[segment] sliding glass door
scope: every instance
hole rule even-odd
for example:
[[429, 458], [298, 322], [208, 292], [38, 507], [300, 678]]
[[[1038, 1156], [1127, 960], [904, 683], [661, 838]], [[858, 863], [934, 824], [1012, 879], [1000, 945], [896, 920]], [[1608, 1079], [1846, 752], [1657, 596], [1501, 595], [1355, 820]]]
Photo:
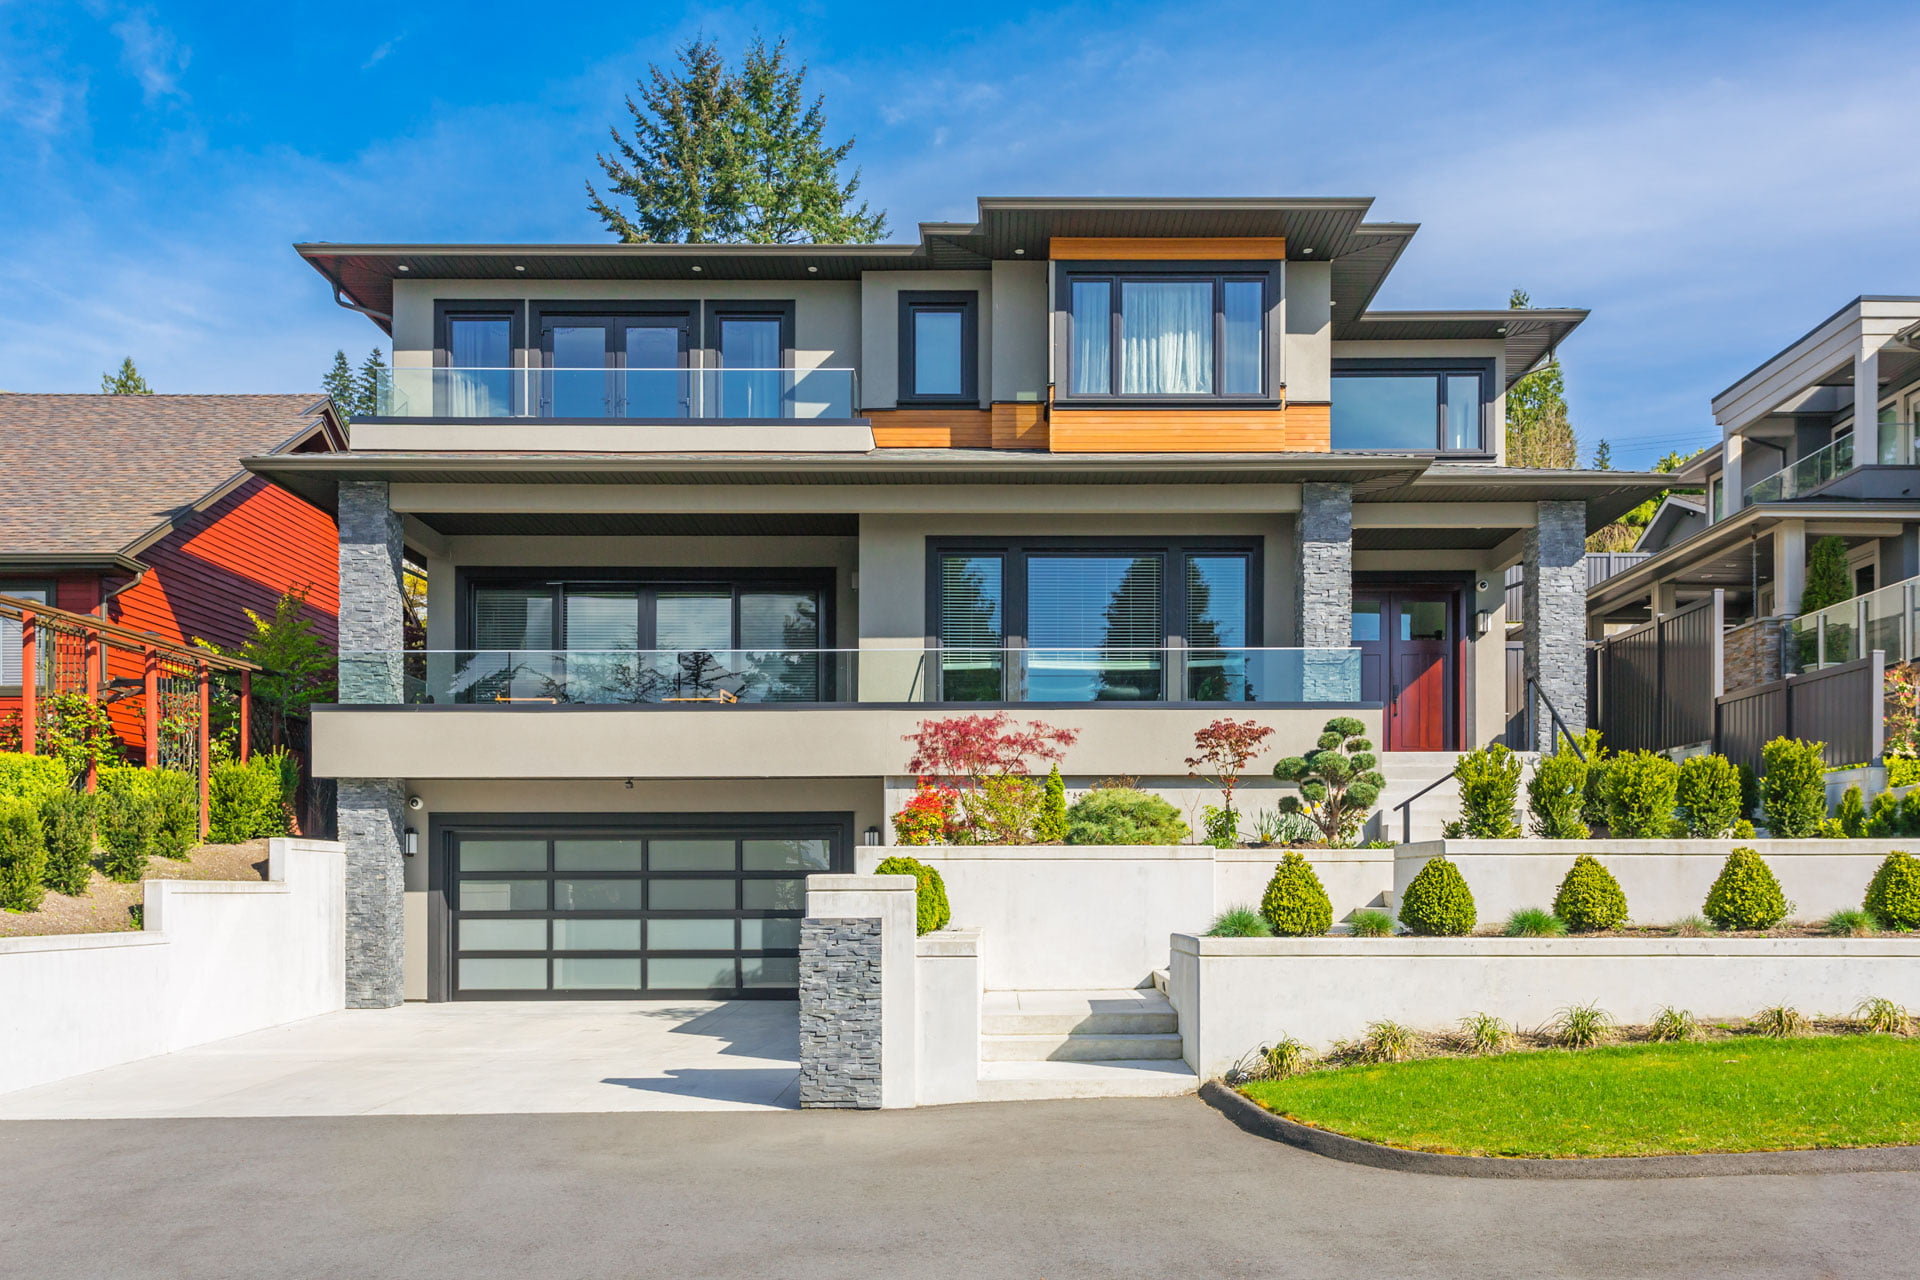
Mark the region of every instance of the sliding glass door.
[[539, 400], [540, 416], [560, 418], [685, 418], [693, 412], [688, 357], [689, 317], [682, 314], [628, 315], [545, 316], [541, 328], [542, 373]]

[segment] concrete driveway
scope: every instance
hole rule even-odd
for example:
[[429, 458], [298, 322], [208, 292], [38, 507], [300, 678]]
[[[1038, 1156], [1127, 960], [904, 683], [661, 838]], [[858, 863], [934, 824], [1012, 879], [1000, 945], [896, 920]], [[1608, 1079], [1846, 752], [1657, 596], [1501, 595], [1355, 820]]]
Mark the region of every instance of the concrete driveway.
[[0, 1123], [0, 1270], [40, 1280], [116, 1277], [259, 1277], [505, 1280], [590, 1278], [1021, 1278], [1397, 1278], [1901, 1277], [1914, 1275], [1913, 1241], [1920, 1228], [1920, 1173], [1876, 1173], [1612, 1182], [1515, 1182], [1434, 1177], [1344, 1165], [1247, 1135], [1195, 1098], [996, 1103], [888, 1112], [369, 1117]]
[[0, 1096], [0, 1119], [480, 1114], [796, 1108], [797, 1104], [798, 1006], [782, 1001], [548, 1002], [410, 1004], [393, 1010], [341, 1012]]

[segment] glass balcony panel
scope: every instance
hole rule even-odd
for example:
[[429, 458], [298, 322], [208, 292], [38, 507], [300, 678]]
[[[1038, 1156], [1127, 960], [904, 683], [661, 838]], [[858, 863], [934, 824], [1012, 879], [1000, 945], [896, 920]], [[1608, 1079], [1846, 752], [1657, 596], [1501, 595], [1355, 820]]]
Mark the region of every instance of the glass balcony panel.
[[[435, 417], [461, 419], [534, 418], [639, 421], [652, 422], [707, 418], [758, 420], [846, 420], [856, 414], [857, 382], [853, 369], [616, 367], [590, 362], [528, 369], [506, 367], [404, 368], [381, 371], [376, 379], [376, 415], [382, 417]], [[595, 328], [578, 345], [599, 355], [600, 329]], [[587, 357], [560, 351], [569, 359]]]

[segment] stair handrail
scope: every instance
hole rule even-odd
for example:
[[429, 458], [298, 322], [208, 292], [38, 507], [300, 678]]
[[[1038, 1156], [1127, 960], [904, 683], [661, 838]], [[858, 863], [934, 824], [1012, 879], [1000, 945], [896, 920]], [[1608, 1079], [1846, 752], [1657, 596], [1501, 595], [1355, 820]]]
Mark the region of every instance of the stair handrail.
[[1411, 805], [1420, 798], [1457, 776], [1459, 765], [1457, 760], [1455, 766], [1445, 775], [1437, 779], [1395, 806], [1402, 814], [1403, 837], [1402, 843], [1411, 843]]
[[1583, 763], [1589, 763], [1577, 740], [1567, 727], [1549, 698], [1533, 676], [1528, 676], [1526, 680], [1528, 721], [1528, 740], [1530, 744], [1534, 739], [1534, 710], [1533, 695], [1537, 694], [1540, 702], [1546, 707], [1554, 727], [1564, 737], [1576, 756]]

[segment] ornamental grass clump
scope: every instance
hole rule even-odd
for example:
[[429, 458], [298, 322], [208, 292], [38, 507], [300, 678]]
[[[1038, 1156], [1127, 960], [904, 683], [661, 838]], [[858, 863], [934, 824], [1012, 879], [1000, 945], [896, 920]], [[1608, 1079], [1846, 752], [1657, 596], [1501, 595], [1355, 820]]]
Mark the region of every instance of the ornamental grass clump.
[[1674, 827], [1679, 766], [1668, 757], [1645, 751], [1634, 751], [1616, 755], [1608, 767], [1607, 798], [1608, 825], [1612, 837], [1618, 839], [1658, 839], [1670, 836]]
[[1872, 877], [1862, 906], [1886, 928], [1905, 931], [1920, 928], [1920, 859], [1907, 851], [1897, 850], [1888, 853]]
[[1772, 870], [1753, 848], [1737, 846], [1728, 856], [1705, 901], [1703, 912], [1720, 930], [1760, 930], [1773, 927], [1785, 919], [1791, 909]]
[[1395, 926], [1393, 917], [1387, 912], [1375, 910], [1358, 910], [1350, 916], [1348, 923], [1351, 936], [1366, 938], [1385, 938], [1394, 936]]
[[1553, 912], [1575, 932], [1590, 932], [1616, 928], [1625, 923], [1629, 915], [1627, 899], [1616, 878], [1592, 855], [1582, 854], [1577, 857], [1560, 884], [1553, 903]]
[[1582, 817], [1589, 769], [1587, 763], [1567, 749], [1541, 758], [1537, 762], [1528, 784], [1528, 806], [1534, 834], [1545, 839], [1585, 839], [1592, 833]]
[[1821, 931], [1829, 937], [1869, 937], [1879, 932], [1879, 923], [1872, 913], [1862, 909], [1841, 909], [1828, 916], [1821, 926]]
[[1500, 1052], [1510, 1044], [1513, 1034], [1509, 1025], [1494, 1015], [1484, 1012], [1477, 1012], [1460, 1020], [1461, 1033], [1470, 1051], [1477, 1054], [1488, 1054]]
[[87, 892], [92, 870], [91, 857], [95, 840], [96, 795], [63, 789], [49, 795], [40, 803], [39, 812], [46, 852], [45, 885], [54, 891], [69, 896], [81, 896]]
[[1698, 1038], [1700, 1029], [1697, 1019], [1690, 1011], [1667, 1005], [1656, 1015], [1649, 1027], [1650, 1038], [1656, 1042], [1669, 1043], [1686, 1042]]
[[1515, 807], [1519, 796], [1522, 762], [1506, 746], [1496, 743], [1465, 754], [1459, 759], [1455, 774], [1458, 786], [1461, 830], [1464, 837], [1482, 839], [1508, 839], [1517, 837], [1522, 833], [1515, 817]]
[[1289, 1035], [1268, 1046], [1263, 1046], [1259, 1053], [1261, 1064], [1268, 1078], [1276, 1079], [1287, 1078], [1304, 1072], [1311, 1065], [1313, 1054], [1309, 1047]]
[[1422, 1037], [1415, 1030], [1396, 1022], [1383, 1020], [1368, 1023], [1364, 1034], [1354, 1047], [1355, 1055], [1360, 1061], [1371, 1063], [1395, 1063], [1409, 1061], [1417, 1054], [1422, 1046]]
[[1717, 931], [1713, 923], [1703, 916], [1695, 914], [1684, 917], [1670, 925], [1669, 935], [1679, 937], [1705, 937], [1714, 935]]
[[0, 797], [0, 909], [27, 912], [38, 910], [44, 897], [45, 846], [37, 805], [30, 798]]
[[1205, 934], [1209, 937], [1254, 938], [1272, 937], [1274, 933], [1259, 910], [1248, 906], [1229, 907], [1217, 915]]
[[1562, 918], [1550, 911], [1539, 908], [1520, 908], [1511, 913], [1503, 929], [1504, 936], [1527, 938], [1562, 937], [1568, 932], [1568, 925]]
[[1305, 857], [1289, 849], [1276, 866], [1262, 899], [1261, 913], [1275, 936], [1288, 937], [1321, 936], [1328, 932], [1332, 924], [1331, 902], [1320, 880]]
[[1742, 816], [1742, 787], [1739, 770], [1722, 755], [1710, 754], [1692, 757], [1680, 763], [1676, 787], [1676, 804], [1688, 835], [1694, 838], [1722, 838]]
[[1403, 894], [1399, 914], [1400, 921], [1414, 934], [1425, 936], [1463, 936], [1471, 933], [1477, 923], [1477, 914], [1471, 891], [1457, 866], [1443, 856], [1436, 856], [1428, 861], [1414, 877]]
[[1763, 1036], [1782, 1039], [1803, 1036], [1811, 1030], [1811, 1022], [1793, 1006], [1777, 1005], [1763, 1009], [1749, 1020], [1750, 1029]]
[[1907, 1010], [1894, 1001], [1884, 997], [1871, 997], [1859, 1002], [1854, 1011], [1854, 1021], [1861, 1031], [1874, 1034], [1907, 1035], [1913, 1030], [1913, 1021]]
[[1612, 1016], [1594, 1004], [1569, 1006], [1560, 1010], [1550, 1027], [1552, 1039], [1559, 1047], [1571, 1049], [1587, 1049], [1605, 1043], [1611, 1039], [1616, 1025]]
[[1761, 800], [1765, 823], [1773, 838], [1799, 839], [1819, 837], [1826, 816], [1824, 744], [1781, 737], [1766, 743], [1763, 749], [1763, 771], [1761, 779]]
[[895, 855], [882, 860], [874, 873], [881, 875], [913, 875], [916, 879], [916, 933], [923, 935], [944, 927], [951, 919], [950, 906], [941, 876], [936, 869], [914, 858]]

